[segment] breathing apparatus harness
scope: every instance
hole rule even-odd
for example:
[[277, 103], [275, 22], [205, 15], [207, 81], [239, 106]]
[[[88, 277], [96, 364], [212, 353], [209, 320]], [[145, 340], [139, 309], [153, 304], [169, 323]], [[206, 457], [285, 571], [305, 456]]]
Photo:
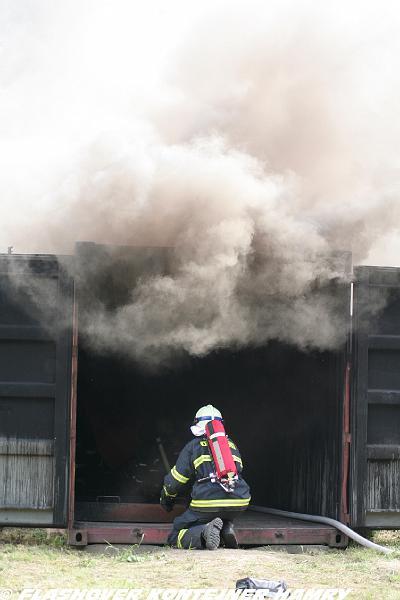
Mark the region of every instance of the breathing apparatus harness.
[[[213, 483], [218, 483], [226, 492], [230, 493], [234, 491], [236, 483], [238, 479], [237, 468], [232, 453], [222, 420], [222, 418], [216, 417], [206, 424], [205, 429], [205, 433], [215, 469], [209, 476], [199, 479], [198, 483], [209, 481]], [[204, 420], [208, 417], [204, 417], [197, 420]]]

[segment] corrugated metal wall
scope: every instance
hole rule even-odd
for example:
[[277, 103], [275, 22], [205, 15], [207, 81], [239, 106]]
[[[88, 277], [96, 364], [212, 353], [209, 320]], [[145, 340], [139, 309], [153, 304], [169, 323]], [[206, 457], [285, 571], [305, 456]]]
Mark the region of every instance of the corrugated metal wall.
[[61, 524], [65, 521], [64, 516], [67, 498], [65, 493], [69, 394], [71, 294], [71, 281], [63, 274], [55, 257], [45, 256], [17, 256], [0, 256], [0, 523], [15, 524]]
[[358, 267], [355, 271], [356, 276], [355, 289], [355, 375], [353, 400], [352, 487], [353, 506], [352, 517], [353, 524], [359, 527], [400, 527], [400, 269], [383, 267]]

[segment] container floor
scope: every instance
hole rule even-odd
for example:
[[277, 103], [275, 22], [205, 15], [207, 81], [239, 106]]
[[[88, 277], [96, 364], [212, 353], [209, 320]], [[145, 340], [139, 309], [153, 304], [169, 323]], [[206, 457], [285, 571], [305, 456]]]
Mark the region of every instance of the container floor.
[[[176, 507], [172, 513], [166, 513], [157, 505], [131, 504], [81, 503], [77, 506], [75, 526], [69, 533], [69, 540], [72, 545], [84, 545], [93, 543], [156, 544], [166, 544], [173, 518], [183, 511], [185, 507]], [[235, 527], [240, 545], [247, 546], [270, 545], [274, 544], [327, 545], [331, 547], [345, 547], [347, 543], [347, 538], [333, 527], [299, 520], [258, 513], [250, 509], [243, 513], [239, 514], [235, 522]], [[82, 506], [81, 504], [90, 505], [96, 504], [99, 510], [94, 511], [92, 506]]]

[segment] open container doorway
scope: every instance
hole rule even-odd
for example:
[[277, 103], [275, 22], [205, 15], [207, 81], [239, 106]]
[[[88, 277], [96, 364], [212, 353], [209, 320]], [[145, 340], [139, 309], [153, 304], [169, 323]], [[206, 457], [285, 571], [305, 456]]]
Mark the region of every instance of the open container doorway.
[[[191, 439], [190, 426], [197, 408], [211, 402], [223, 412], [227, 431], [239, 446], [244, 462], [244, 475], [251, 487], [253, 504], [340, 518], [342, 509], [343, 429], [343, 409], [346, 363], [346, 347], [334, 352], [308, 352], [274, 341], [257, 348], [218, 350], [200, 358], [182, 354], [166, 366], [150, 369], [118, 349], [98, 351], [80, 332], [78, 348], [77, 419], [75, 488], [75, 527], [86, 529], [94, 541], [96, 533], [114, 535], [116, 522], [121, 525], [115, 541], [124, 541], [124, 524], [143, 523], [138, 532], [153, 522], [162, 539], [174, 515], [185, 508], [183, 502], [171, 515], [164, 513], [158, 503], [165, 470], [157, 441], [160, 437], [171, 467], [185, 443]], [[141, 273], [167, 274], [171, 257], [170, 249], [138, 248], [119, 248], [83, 243], [77, 245], [77, 295], [79, 310], [78, 329], [99, 301], [111, 311], [125, 302]], [[269, 542], [259, 531], [269, 529], [273, 542], [297, 541], [292, 529], [300, 525], [249, 512], [243, 518], [243, 543]], [[306, 531], [314, 541], [341, 545], [344, 540], [337, 538], [329, 528], [314, 526], [314, 538], [309, 524]], [[331, 293], [342, 294], [345, 311], [350, 289], [338, 285]]]
[[[168, 273], [171, 249], [117, 248], [82, 243], [74, 256], [34, 255], [0, 255], [0, 503], [0, 526], [67, 527], [70, 543], [165, 543], [175, 513], [167, 514], [158, 505], [158, 494], [164, 474], [155, 439], [160, 435], [171, 463], [190, 435], [188, 427], [198, 406], [210, 400], [224, 412], [227, 429], [240, 446], [255, 504], [339, 518], [354, 528], [400, 528], [400, 501], [398, 479], [400, 459], [400, 267], [359, 266], [353, 269], [354, 301], [352, 345], [333, 352], [305, 352], [274, 341], [257, 348], [219, 350], [199, 359], [183, 355], [166, 369], [147, 371], [114, 344], [114, 350], [95, 351], [85, 338], [85, 311], [99, 303], [110, 311], [124, 304], [141, 273]], [[250, 510], [240, 517], [237, 528], [241, 544], [300, 543], [343, 544], [335, 528], [267, 517]], [[344, 318], [349, 318], [350, 278], [343, 283], [333, 281], [327, 294], [335, 300]], [[351, 272], [347, 257], [343, 254], [341, 271]]]

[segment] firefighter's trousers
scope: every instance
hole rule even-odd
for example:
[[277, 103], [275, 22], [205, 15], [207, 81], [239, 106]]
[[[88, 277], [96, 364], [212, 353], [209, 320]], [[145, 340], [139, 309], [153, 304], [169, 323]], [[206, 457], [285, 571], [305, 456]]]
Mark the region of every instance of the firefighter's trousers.
[[205, 548], [204, 542], [201, 535], [205, 525], [217, 517], [221, 518], [224, 521], [233, 521], [238, 512], [217, 511], [215, 512], [195, 512], [189, 508], [181, 515], [175, 518], [173, 524], [173, 528], [168, 538], [168, 544], [179, 548], [186, 549], [192, 548], [201, 549]]

